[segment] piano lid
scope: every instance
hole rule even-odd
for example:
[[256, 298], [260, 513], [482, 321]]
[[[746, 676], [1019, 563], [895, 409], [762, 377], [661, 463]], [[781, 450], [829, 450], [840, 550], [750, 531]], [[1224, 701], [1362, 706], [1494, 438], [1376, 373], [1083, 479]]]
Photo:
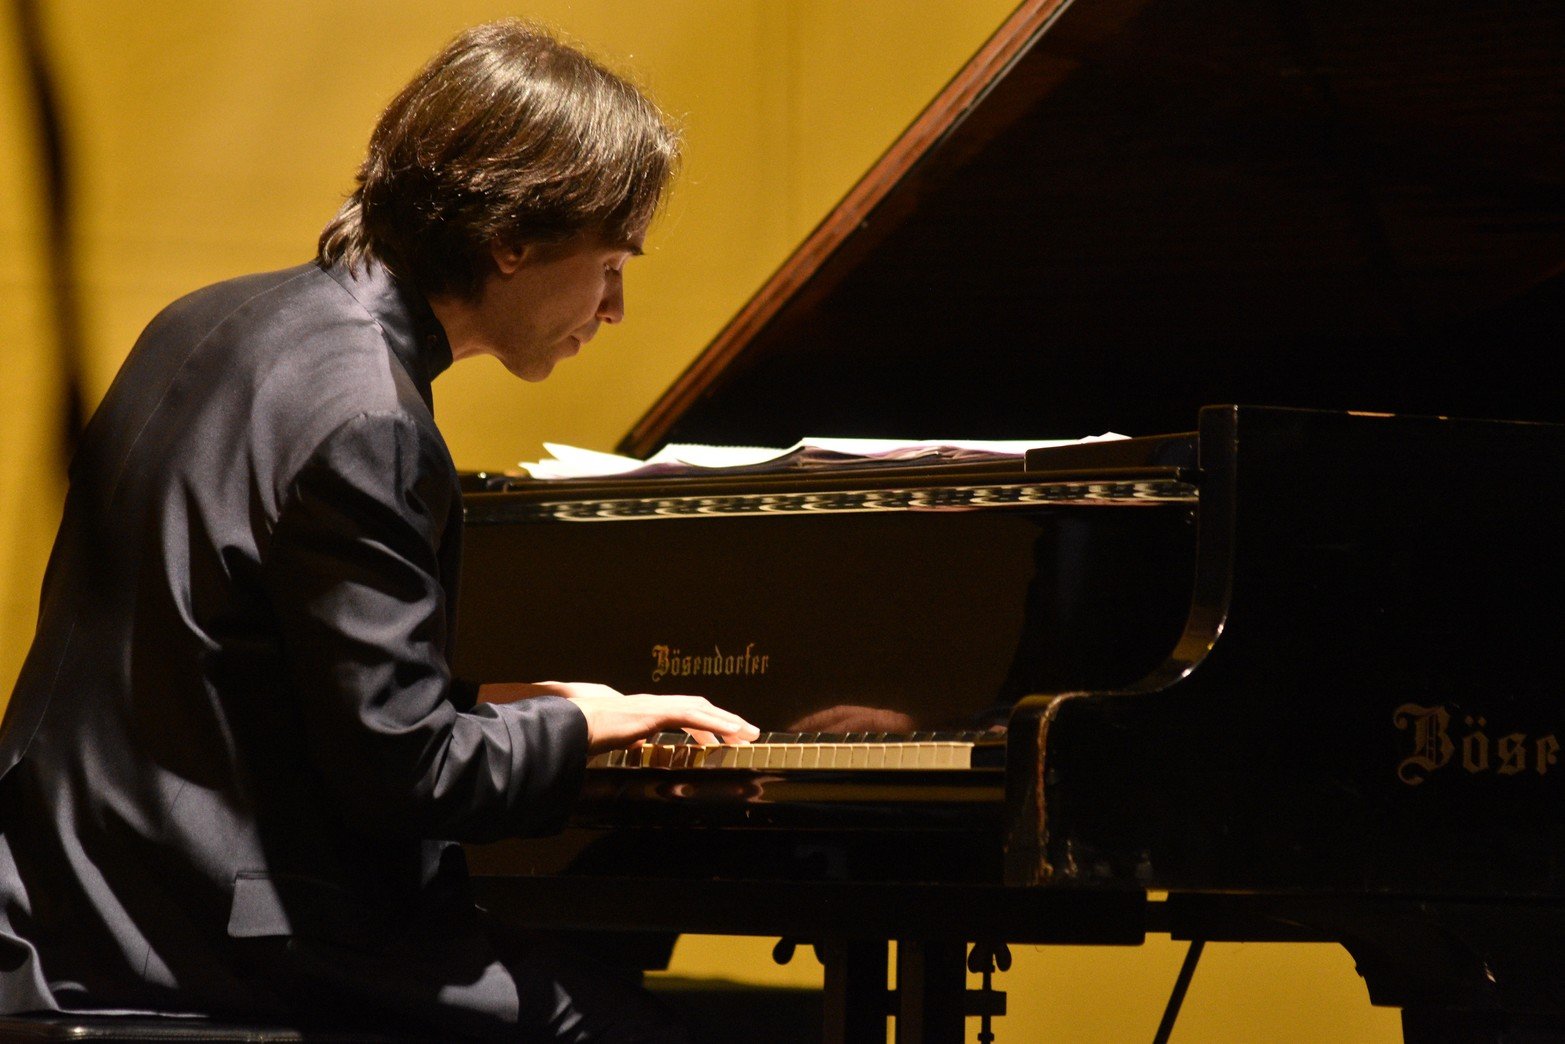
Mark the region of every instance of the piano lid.
[[643, 456], [668, 440], [789, 444], [804, 434], [1001, 437], [1075, 436], [1109, 430], [1141, 434], [1188, 429], [1202, 404], [1227, 402], [1565, 421], [1550, 351], [1565, 327], [1565, 6], [1554, 0], [1387, 0], [1028, 0], [621, 442], [624, 451]]

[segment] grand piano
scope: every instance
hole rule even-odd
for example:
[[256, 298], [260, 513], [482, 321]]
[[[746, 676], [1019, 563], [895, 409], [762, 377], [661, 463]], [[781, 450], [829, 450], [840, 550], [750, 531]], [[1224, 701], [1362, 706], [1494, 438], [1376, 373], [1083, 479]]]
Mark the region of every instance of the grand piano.
[[[1023, 458], [604, 481], [544, 482], [471, 475], [456, 667], [469, 678], [576, 677], [635, 691], [701, 691], [772, 732], [765, 762], [668, 743], [591, 768], [572, 828], [559, 838], [471, 848], [481, 900], [522, 927], [639, 933], [744, 932], [814, 943], [826, 963], [825, 1040], [879, 1040], [894, 1013], [899, 1041], [959, 1039], [964, 1011], [998, 1010], [992, 994], [965, 992], [965, 967], [1003, 965], [1004, 943], [1137, 943], [1151, 931], [1204, 940], [1335, 940], [1352, 951], [1375, 1003], [1400, 1007], [1407, 1041], [1565, 1040], [1565, 708], [1557, 663], [1565, 642], [1565, 405], [1554, 359], [1565, 323], [1565, 8], [1551, 0], [1403, 4], [1337, 0], [1032, 0], [1024, 4], [623, 440], [639, 456], [672, 441], [788, 446], [805, 434], [1055, 439], [1116, 430], [1130, 439], [1031, 450]], [[889, 940], [897, 941], [898, 989], [885, 989]]]

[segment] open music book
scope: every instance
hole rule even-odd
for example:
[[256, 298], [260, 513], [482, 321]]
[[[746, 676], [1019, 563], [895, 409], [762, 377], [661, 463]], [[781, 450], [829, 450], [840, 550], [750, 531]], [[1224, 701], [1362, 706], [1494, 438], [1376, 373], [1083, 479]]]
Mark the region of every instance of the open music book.
[[1021, 458], [1029, 449], [1126, 438], [1113, 432], [1077, 440], [893, 440], [862, 438], [808, 437], [787, 448], [670, 444], [646, 460], [547, 442], [548, 459], [518, 464], [520, 471], [535, 479], [662, 476], [714, 473], [768, 472], [890, 464]]

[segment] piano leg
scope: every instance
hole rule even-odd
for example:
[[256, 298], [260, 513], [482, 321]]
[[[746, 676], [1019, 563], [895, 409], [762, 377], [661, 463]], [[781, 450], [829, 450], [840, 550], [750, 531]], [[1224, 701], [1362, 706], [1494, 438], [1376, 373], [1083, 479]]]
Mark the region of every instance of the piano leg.
[[887, 942], [881, 940], [861, 940], [855, 939], [819, 943], [814, 947], [824, 967], [823, 984], [823, 1044], [856, 1044], [860, 1041], [884, 1041], [887, 1012], [886, 997]]
[[896, 1044], [954, 1044], [962, 1040], [965, 1026], [966, 978], [966, 945], [961, 939], [898, 939], [897, 944], [897, 985]]
[[1565, 902], [1525, 897], [1484, 901], [1326, 896], [1206, 895], [1172, 894], [1163, 907], [1168, 919], [1159, 928], [1175, 938], [1215, 941], [1337, 941], [1352, 954], [1374, 1005], [1401, 1008], [1404, 1044], [1558, 1044], [1565, 1034]]
[[1438, 1007], [1403, 1008], [1402, 1020], [1404, 1044], [1556, 1044], [1565, 1038], [1565, 1018], [1509, 1013], [1464, 1011]]
[[1433, 900], [1421, 902], [1362, 903], [1336, 931], [1356, 960], [1374, 1003], [1402, 1007], [1404, 1041], [1408, 1044], [1519, 1044], [1565, 1040], [1565, 907], [1548, 901], [1480, 902]]

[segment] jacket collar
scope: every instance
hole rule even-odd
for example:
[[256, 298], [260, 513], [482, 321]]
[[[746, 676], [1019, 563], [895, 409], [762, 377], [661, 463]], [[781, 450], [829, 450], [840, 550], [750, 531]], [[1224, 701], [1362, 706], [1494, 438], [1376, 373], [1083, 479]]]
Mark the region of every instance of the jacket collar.
[[431, 381], [452, 364], [451, 348], [443, 328], [422, 294], [396, 280], [380, 262], [371, 261], [354, 269], [339, 263], [326, 268], [327, 273], [365, 308], [380, 326], [392, 351], [413, 381], [427, 407], [433, 412]]

